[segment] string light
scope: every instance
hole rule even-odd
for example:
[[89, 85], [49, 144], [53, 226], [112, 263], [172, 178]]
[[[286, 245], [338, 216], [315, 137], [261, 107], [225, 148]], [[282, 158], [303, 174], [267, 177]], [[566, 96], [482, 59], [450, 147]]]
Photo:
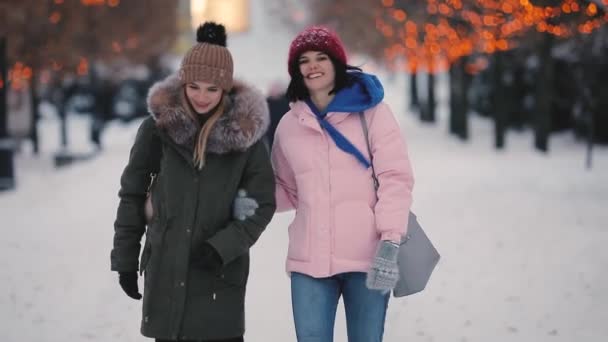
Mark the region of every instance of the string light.
[[[24, 63], [18, 60], [8, 71], [8, 75], [7, 80], [10, 84], [12, 89], [19, 90], [23, 89], [26, 85], [31, 79], [33, 74], [32, 68]], [[1, 85], [4, 86], [4, 81]]]
[[57, 24], [61, 19], [61, 15], [58, 11], [54, 11], [49, 17], [49, 22], [51, 22], [53, 24]]
[[78, 75], [83, 76], [87, 75], [89, 71], [89, 66], [88, 61], [86, 58], [82, 57], [81, 56], [80, 61], [77, 67], [77, 71]]
[[86, 6], [101, 6], [105, 5], [105, 0], [81, 0], [81, 3]]
[[[589, 34], [608, 21], [608, 13], [598, 17], [599, 11], [597, 4], [574, 0], [564, 0], [556, 2], [555, 6], [537, 6], [529, 0], [472, 0], [464, 5], [461, 0], [426, 0], [426, 16], [407, 16], [406, 8], [396, 8], [393, 0], [380, 0], [385, 10], [376, 18], [377, 28], [388, 40], [398, 41], [385, 50], [385, 56], [391, 64], [395, 64], [393, 60], [405, 57], [407, 63], [400, 65], [409, 70], [415, 70], [422, 66], [435, 72], [465, 56], [469, 56], [476, 51], [489, 54], [514, 48], [518, 37], [532, 29], [554, 35], [561, 38], [570, 37], [575, 33]], [[479, 62], [466, 67], [468, 72], [477, 72], [487, 66], [487, 63]], [[578, 23], [574, 20], [564, 23], [555, 23], [561, 16], [577, 15]], [[437, 63], [438, 67], [429, 65], [427, 63]], [[608, 4], [608, 0], [601, 0], [604, 5]], [[588, 19], [579, 17], [584, 14]]]

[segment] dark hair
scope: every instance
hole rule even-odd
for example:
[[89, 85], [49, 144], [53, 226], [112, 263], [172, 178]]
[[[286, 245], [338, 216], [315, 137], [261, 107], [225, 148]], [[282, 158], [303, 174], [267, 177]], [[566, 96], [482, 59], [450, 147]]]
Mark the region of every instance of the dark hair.
[[[342, 89], [350, 86], [354, 83], [356, 78], [355, 74], [363, 71], [360, 68], [343, 63], [329, 54], [328, 56], [334, 67], [335, 75], [334, 87], [328, 94], [334, 94]], [[299, 66], [299, 60], [294, 58], [293, 64], [288, 67], [295, 71], [294, 75], [291, 79], [287, 89], [286, 96], [290, 102], [301, 100], [304, 100], [310, 97], [309, 92], [304, 82]]]

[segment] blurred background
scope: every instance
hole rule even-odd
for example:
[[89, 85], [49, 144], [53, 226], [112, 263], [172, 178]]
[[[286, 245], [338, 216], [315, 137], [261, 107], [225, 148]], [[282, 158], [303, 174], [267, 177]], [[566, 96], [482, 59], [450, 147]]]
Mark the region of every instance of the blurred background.
[[[39, 122], [47, 114], [60, 120], [60, 146], [55, 155], [55, 164], [60, 165], [81, 157], [70, 150], [69, 116], [76, 115], [86, 116], [90, 122], [88, 141], [95, 150], [102, 149], [105, 124], [114, 121], [127, 122], [146, 115], [145, 95], [150, 85], [176, 69], [181, 54], [192, 45], [194, 27], [204, 18], [224, 22], [235, 37], [244, 36], [254, 44], [285, 31], [294, 33], [309, 24], [322, 23], [331, 26], [341, 34], [351, 54], [362, 55], [367, 63], [389, 70], [393, 76], [408, 79], [402, 93], [409, 98], [409, 110], [416, 112], [422, 122], [435, 122], [437, 115], [437, 84], [441, 75], [446, 77], [449, 106], [449, 133], [463, 140], [470, 139], [469, 115], [478, 115], [492, 120], [494, 125], [494, 147], [505, 148], [507, 131], [529, 129], [534, 131], [534, 148], [545, 153], [550, 149], [549, 139], [552, 133], [569, 130], [592, 150], [593, 144], [608, 144], [608, 117], [601, 112], [607, 105], [607, 50], [607, 0], [542, 0], [516, 1], [468, 0], [428, 0], [424, 1], [364, 0], [353, 3], [346, 1], [307, 1], [271, 0], [264, 2], [234, 0], [214, 1], [193, 1], [47, 0], [17, 1], [3, 0], [2, 5], [2, 26], [0, 30], [0, 135], [2, 149], [0, 163], [0, 188], [12, 188], [15, 183], [11, 158], [26, 143], [28, 152], [39, 154], [41, 146]], [[264, 25], [280, 28], [250, 37], [260, 23], [248, 16], [252, 6], [265, 6]], [[253, 63], [236, 64], [246, 70], [252, 65], [272, 65], [269, 60], [248, 59]], [[275, 66], [266, 75], [282, 75], [284, 70]], [[255, 81], [267, 88], [268, 77]], [[268, 50], [274, 45], [256, 46]], [[590, 152], [586, 164], [592, 165]]]
[[[608, 0], [182, 0], [0, 0], [0, 224], [4, 235], [0, 242], [0, 334], [7, 341], [145, 341], [138, 335], [139, 305], [124, 296], [108, 266], [119, 180], [139, 123], [147, 115], [146, 96], [150, 85], [177, 70], [182, 55], [194, 42], [194, 28], [207, 19], [225, 24], [229, 32], [228, 45], [235, 59], [235, 76], [266, 92], [270, 107], [281, 108], [281, 97], [288, 83], [287, 58], [288, 45], [298, 31], [312, 24], [324, 24], [336, 30], [344, 41], [351, 63], [379, 76], [385, 87], [386, 99], [403, 129], [416, 175], [414, 209], [443, 256], [427, 290], [417, 296], [392, 302], [386, 329], [386, 341], [605, 341], [608, 336], [608, 274], [608, 143]], [[294, 341], [288, 280], [283, 271], [288, 226], [292, 213], [278, 214], [254, 249], [248, 303], [248, 341]], [[337, 318], [336, 341], [345, 340], [342, 318]]]

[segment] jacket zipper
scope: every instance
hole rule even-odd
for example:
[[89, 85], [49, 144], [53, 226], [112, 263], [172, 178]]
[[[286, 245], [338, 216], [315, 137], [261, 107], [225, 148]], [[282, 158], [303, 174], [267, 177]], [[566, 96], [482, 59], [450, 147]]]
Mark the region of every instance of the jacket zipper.
[[328, 255], [329, 265], [329, 269], [330, 275], [332, 271], [331, 266], [331, 258], [334, 252], [335, 246], [335, 241], [334, 236], [333, 229], [331, 229], [332, 223], [332, 210], [331, 206], [332, 198], [332, 188], [331, 175], [330, 150], [331, 152], [330, 137], [326, 134], [324, 134], [325, 141], [327, 148], [327, 164], [328, 194], [329, 202], [328, 215], [328, 219], [326, 223], [328, 232], [330, 236], [329, 257]]

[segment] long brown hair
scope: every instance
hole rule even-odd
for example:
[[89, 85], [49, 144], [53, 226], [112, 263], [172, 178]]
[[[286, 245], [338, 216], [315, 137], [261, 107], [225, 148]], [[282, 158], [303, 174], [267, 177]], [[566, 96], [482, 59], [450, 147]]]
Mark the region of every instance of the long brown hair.
[[[195, 139], [193, 154], [193, 161], [195, 165], [199, 170], [202, 169], [205, 164], [205, 154], [209, 135], [214, 125], [222, 115], [224, 113], [225, 99], [226, 94], [224, 93], [214, 111], [202, 127]], [[186, 95], [185, 86], [182, 93], [182, 100], [185, 104], [186, 110], [188, 114], [194, 121], [198, 123], [198, 119], [197, 116], [202, 114], [196, 113]]]

